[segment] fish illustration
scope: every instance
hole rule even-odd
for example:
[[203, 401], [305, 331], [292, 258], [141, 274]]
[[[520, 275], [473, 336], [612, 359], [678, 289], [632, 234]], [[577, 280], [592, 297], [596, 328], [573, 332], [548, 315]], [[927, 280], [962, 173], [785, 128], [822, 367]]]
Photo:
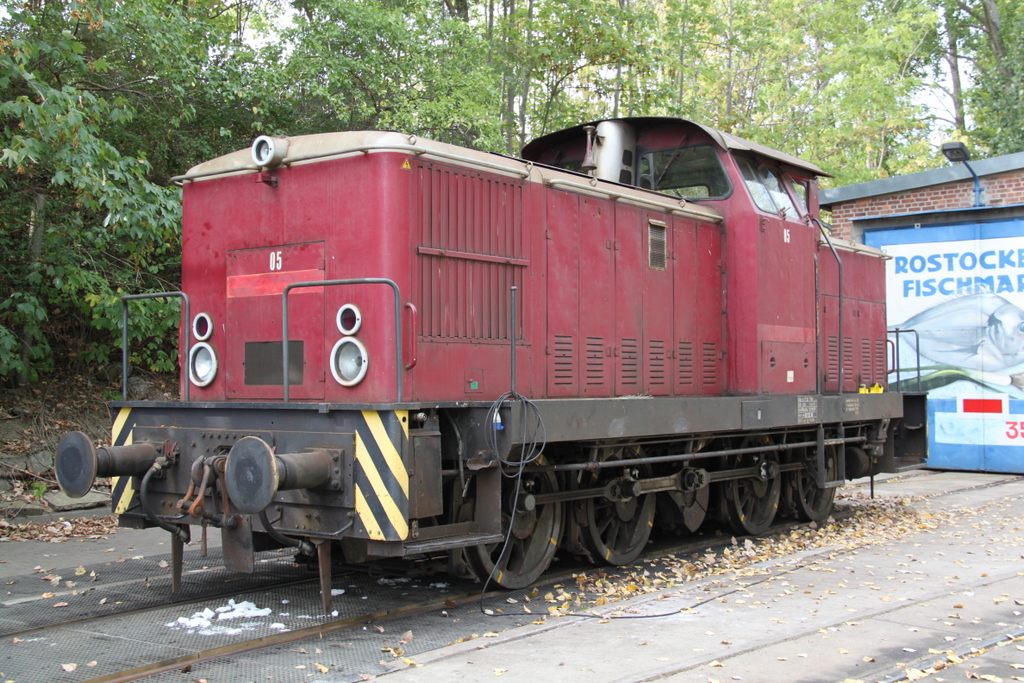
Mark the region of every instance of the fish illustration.
[[[890, 326], [889, 330], [916, 330], [920, 354], [936, 362], [975, 370], [998, 371], [1024, 362], [1024, 311], [1001, 296], [988, 292], [965, 295], [933, 306], [913, 316], [900, 325]], [[913, 347], [916, 339], [913, 334], [902, 334], [900, 342]]]

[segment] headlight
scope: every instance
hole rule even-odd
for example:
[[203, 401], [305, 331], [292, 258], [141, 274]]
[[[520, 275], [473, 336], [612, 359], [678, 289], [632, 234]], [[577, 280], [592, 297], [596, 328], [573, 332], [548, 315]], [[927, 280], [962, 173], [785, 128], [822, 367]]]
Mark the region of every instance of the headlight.
[[200, 387], [205, 387], [213, 381], [217, 373], [218, 365], [216, 353], [212, 346], [205, 342], [199, 342], [191, 349], [189, 357], [189, 375], [193, 384]]
[[357, 385], [364, 377], [368, 367], [368, 355], [365, 347], [356, 337], [344, 337], [336, 343], [331, 353], [330, 360], [331, 372], [337, 382], [346, 387]]
[[361, 325], [361, 313], [358, 307], [351, 303], [347, 303], [339, 308], [336, 317], [336, 322], [339, 332], [345, 336], [350, 336], [357, 333]]
[[213, 323], [212, 318], [207, 312], [203, 312], [196, 315], [192, 323], [192, 331], [195, 338], [199, 341], [205, 341], [211, 337], [213, 330]]

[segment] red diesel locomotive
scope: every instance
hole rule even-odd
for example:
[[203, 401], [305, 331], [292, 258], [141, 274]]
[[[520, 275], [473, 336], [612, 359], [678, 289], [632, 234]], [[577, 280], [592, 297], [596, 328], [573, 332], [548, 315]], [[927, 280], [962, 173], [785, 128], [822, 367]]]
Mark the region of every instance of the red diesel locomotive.
[[349, 132], [256, 140], [253, 147], [198, 165], [179, 178], [184, 196], [182, 282], [184, 300], [182, 402], [113, 402], [113, 444], [97, 449], [81, 432], [65, 436], [55, 459], [59, 481], [68, 495], [84, 495], [97, 476], [113, 476], [113, 507], [123, 526], [160, 526], [172, 533], [175, 587], [191, 526], [220, 528], [227, 568], [252, 572], [256, 551], [288, 545], [317, 560], [327, 601], [332, 548], [350, 562], [447, 553], [449, 571], [519, 588], [538, 579], [559, 547], [601, 563], [628, 564], [639, 556], [654, 526], [695, 531], [709, 513], [743, 535], [765, 532], [778, 511], [808, 520], [824, 519], [843, 480], [915, 466], [924, 458], [923, 397], [885, 391], [887, 360], [883, 256], [876, 250], [828, 237], [817, 219], [819, 169], [806, 161], [692, 122], [662, 117], [596, 121], [534, 140], [519, 160], [390, 132]]

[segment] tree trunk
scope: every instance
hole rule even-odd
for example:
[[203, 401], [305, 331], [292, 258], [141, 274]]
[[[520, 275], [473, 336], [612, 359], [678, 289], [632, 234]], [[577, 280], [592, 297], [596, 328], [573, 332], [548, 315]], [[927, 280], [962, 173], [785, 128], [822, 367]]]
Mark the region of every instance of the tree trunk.
[[959, 60], [959, 37], [956, 32], [951, 9], [947, 7], [945, 21], [947, 44], [946, 60], [951, 75], [953, 108], [954, 112], [954, 124], [957, 131], [963, 133], [966, 129], [964, 106]]
[[[29, 247], [29, 257], [28, 270], [34, 269], [38, 264], [41, 258], [43, 236], [45, 228], [46, 195], [38, 191], [34, 196], [30, 224]], [[22, 370], [15, 374], [15, 383], [20, 386], [29, 383], [29, 375], [25, 370], [29, 364], [32, 348], [32, 342], [28, 325], [22, 330], [21, 341], [21, 362]]]

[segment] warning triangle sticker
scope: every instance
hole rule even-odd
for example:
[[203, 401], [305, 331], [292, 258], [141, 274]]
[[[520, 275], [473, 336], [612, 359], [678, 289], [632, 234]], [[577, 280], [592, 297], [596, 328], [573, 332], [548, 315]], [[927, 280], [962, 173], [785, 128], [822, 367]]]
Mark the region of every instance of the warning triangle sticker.
[[408, 158], [403, 161], [401, 168], [403, 170], [411, 170], [411, 165]]

